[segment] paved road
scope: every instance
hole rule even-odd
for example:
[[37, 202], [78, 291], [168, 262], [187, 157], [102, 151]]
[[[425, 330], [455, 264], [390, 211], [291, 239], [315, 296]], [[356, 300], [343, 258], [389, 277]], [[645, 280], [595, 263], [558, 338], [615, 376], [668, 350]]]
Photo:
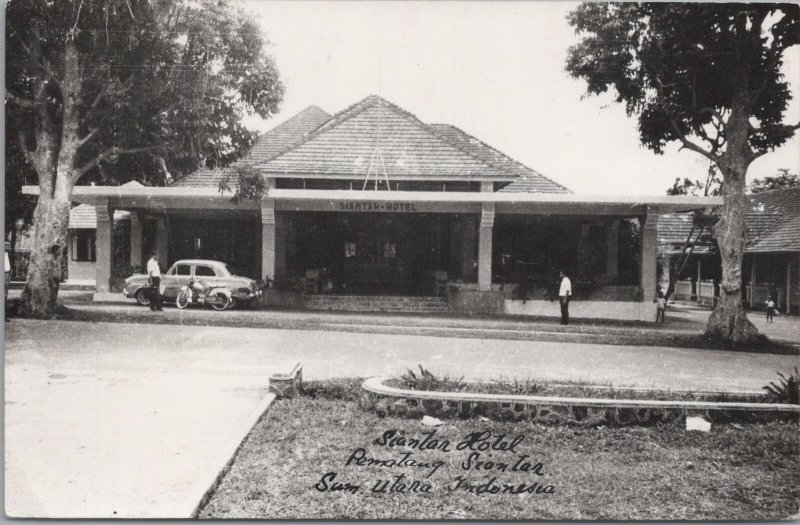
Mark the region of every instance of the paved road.
[[798, 357], [717, 351], [540, 342], [315, 331], [56, 321], [14, 320], [6, 324], [5, 378], [6, 382], [6, 512], [12, 515], [107, 516], [131, 517], [170, 516], [200, 471], [213, 466], [214, 454], [231, 436], [232, 429], [250, 413], [264, 394], [269, 374], [287, 370], [295, 361], [303, 361], [306, 379], [399, 373], [420, 363], [431, 369], [473, 379], [506, 377], [583, 381], [666, 388], [756, 390], [774, 377], [776, 371], [798, 366]]

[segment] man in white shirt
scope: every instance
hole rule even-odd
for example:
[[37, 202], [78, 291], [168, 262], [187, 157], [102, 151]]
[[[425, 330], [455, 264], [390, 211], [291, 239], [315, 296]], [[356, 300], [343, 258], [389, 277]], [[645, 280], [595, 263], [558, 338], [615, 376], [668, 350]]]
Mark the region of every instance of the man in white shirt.
[[162, 311], [160, 289], [161, 273], [158, 261], [159, 256], [158, 252], [154, 252], [147, 263], [147, 267], [148, 281], [150, 285], [150, 311]]
[[571, 282], [562, 269], [559, 275], [561, 282], [559, 292], [559, 299], [561, 310], [561, 325], [569, 325], [569, 310], [568, 312], [569, 301], [572, 294], [571, 287]]

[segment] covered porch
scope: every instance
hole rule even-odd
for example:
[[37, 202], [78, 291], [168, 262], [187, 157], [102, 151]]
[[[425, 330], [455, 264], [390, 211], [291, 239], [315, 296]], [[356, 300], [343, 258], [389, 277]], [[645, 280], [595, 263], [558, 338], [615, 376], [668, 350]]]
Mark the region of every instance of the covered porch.
[[[337, 265], [341, 281], [352, 287], [367, 270], [394, 277], [395, 293], [429, 293], [423, 273], [446, 273], [447, 291], [453, 311], [529, 315], [553, 315], [551, 288], [560, 269], [565, 269], [575, 285], [575, 309], [586, 303], [586, 316], [646, 320], [654, 316], [657, 258], [656, 225], [659, 214], [718, 205], [719, 198], [669, 197], [616, 197], [557, 194], [477, 192], [420, 192], [270, 189], [265, 199], [235, 203], [212, 188], [149, 187], [137, 188], [87, 186], [74, 188], [73, 199], [94, 206], [97, 212], [97, 297], [112, 290], [113, 237], [110, 218], [115, 210], [131, 211], [130, 267], [143, 264], [149, 251], [158, 250], [166, 267], [181, 258], [198, 257], [220, 259], [252, 277], [279, 279], [325, 264]], [[361, 285], [373, 286], [382, 278], [369, 276]], [[359, 245], [365, 257], [358, 266]], [[26, 192], [37, 194], [37, 187], [26, 187]], [[386, 266], [391, 259], [397, 260], [394, 267]], [[346, 287], [336, 293], [350, 293]]]

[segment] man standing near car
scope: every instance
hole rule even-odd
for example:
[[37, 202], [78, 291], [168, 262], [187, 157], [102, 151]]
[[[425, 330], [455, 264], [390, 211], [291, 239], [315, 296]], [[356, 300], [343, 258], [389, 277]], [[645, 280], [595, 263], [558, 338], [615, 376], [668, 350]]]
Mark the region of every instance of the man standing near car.
[[566, 276], [565, 271], [561, 270], [559, 276], [561, 279], [559, 294], [559, 299], [561, 310], [561, 325], [569, 325], [569, 302], [572, 294], [571, 287], [571, 280]]
[[147, 263], [148, 280], [150, 287], [150, 311], [162, 311], [160, 290], [161, 274], [158, 260], [159, 256], [158, 252], [154, 252]]

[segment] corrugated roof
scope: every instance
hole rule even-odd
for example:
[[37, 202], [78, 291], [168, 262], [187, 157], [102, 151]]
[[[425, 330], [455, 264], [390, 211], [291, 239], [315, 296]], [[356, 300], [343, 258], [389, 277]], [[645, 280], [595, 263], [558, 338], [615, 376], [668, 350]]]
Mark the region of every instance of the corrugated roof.
[[247, 155], [230, 166], [226, 168], [215, 169], [201, 168], [173, 182], [173, 186], [194, 187], [218, 187], [220, 180], [237, 166], [259, 163], [264, 161], [285, 150], [302, 139], [306, 134], [312, 131], [330, 119], [330, 115], [319, 107], [313, 105], [306, 108], [286, 121], [259, 137]]

